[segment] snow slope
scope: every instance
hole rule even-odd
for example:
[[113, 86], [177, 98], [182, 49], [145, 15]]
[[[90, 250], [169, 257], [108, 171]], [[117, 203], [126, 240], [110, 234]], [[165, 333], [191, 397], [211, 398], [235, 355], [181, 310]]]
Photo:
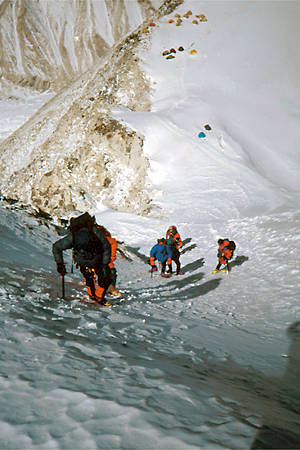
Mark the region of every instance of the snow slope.
[[[296, 112], [299, 108], [299, 91], [297, 87], [299, 76], [299, 62], [291, 57], [295, 52], [295, 34], [288, 32], [295, 22], [299, 5], [293, 2], [201, 2], [186, 2], [176, 10], [180, 15], [190, 9], [193, 13], [192, 19], [184, 19], [181, 27], [169, 24], [167, 16], [152, 33], [151, 48], [141, 55], [147, 75], [151, 77], [153, 91], [151, 112], [134, 112], [123, 109], [114, 111], [114, 116], [145, 135], [144, 150], [150, 161], [150, 180], [157, 192], [155, 202], [162, 210], [157, 213], [158, 221], [152, 229], [153, 217], [145, 220], [152, 233], [162, 234], [169, 223], [175, 222], [184, 235], [192, 234], [194, 238], [203, 233], [200, 226], [212, 227], [210, 239], [228, 232], [227, 223], [232, 219], [251, 218], [278, 210], [295, 209], [299, 196], [299, 159], [298, 154], [299, 130]], [[175, 59], [167, 60], [161, 55], [163, 51], [172, 47], [176, 49], [181, 45], [185, 48], [185, 52], [177, 52]], [[205, 13], [209, 21], [197, 25], [192, 23], [195, 14]], [[200, 139], [196, 136], [202, 131], [206, 132], [206, 139]], [[206, 131], [203, 127], [207, 123], [211, 125], [212, 131]], [[198, 50], [196, 55], [188, 54], [191, 48]], [[129, 236], [137, 237], [130, 226]]]
[[[210, 2], [186, 1], [175, 11], [181, 15], [190, 9], [194, 15], [178, 27], [165, 17], [151, 30], [149, 45], [139, 51], [145, 72], [152, 84], [151, 111], [136, 111], [113, 104], [113, 116], [144, 135], [143, 149], [149, 160], [148, 181], [155, 193], [154, 206], [148, 216], [139, 216], [110, 209], [100, 203], [91, 212], [137, 255], [130, 263], [118, 258], [118, 284], [128, 300], [100, 314], [77, 304], [63, 304], [54, 296], [59, 287], [49, 248], [55, 233], [26, 220], [6, 210], [0, 215], [3, 236], [12, 236], [3, 247], [1, 289], [4, 346], [3, 393], [19, 413], [14, 415], [5, 409], [0, 410], [4, 447], [18, 443], [19, 447], [38, 448], [84, 447], [141, 448], [147, 443], [148, 448], [249, 448], [260, 424], [268, 425], [275, 434], [264, 443], [277, 445], [287, 432], [296, 448], [299, 441], [299, 336], [292, 336], [290, 325], [299, 320], [299, 252], [300, 238], [298, 128], [299, 104], [299, 63], [296, 57], [298, 29], [299, 2]], [[166, 280], [149, 276], [145, 262], [151, 247], [173, 222], [177, 226], [184, 242], [181, 259], [185, 276]], [[230, 276], [210, 274], [216, 263], [216, 239], [225, 235], [235, 240], [237, 248]], [[163, 50], [181, 46], [186, 49], [170, 61], [162, 57]], [[40, 262], [41, 270], [34, 279], [30, 261], [26, 254]], [[80, 292], [78, 281], [69, 276], [69, 292]], [[208, 20], [197, 25], [191, 22], [195, 15], [204, 13]], [[11, 253], [14, 273], [4, 264]], [[206, 132], [206, 139], [197, 138], [200, 131]], [[204, 124], [210, 124], [212, 131], [205, 131]], [[288, 347], [287, 330], [293, 341]], [[198, 51], [190, 56], [189, 49]]]
[[[144, 137], [143, 150], [150, 163], [147, 181], [154, 195], [154, 204], [150, 215], [140, 216], [112, 210], [100, 203], [91, 212], [96, 213], [98, 221], [108, 227], [118, 239], [148, 255], [150, 248], [172, 223], [176, 224], [183, 238], [191, 239], [195, 250], [184, 255], [183, 262], [188, 264], [196, 258], [205, 258], [209, 271], [216, 263], [216, 240], [221, 236], [229, 236], [237, 242], [237, 253], [250, 260], [242, 265], [237, 276], [243, 277], [233, 291], [240, 292], [240, 284], [248, 286], [243, 297], [263, 280], [272, 286], [264, 300], [268, 304], [274, 296], [282, 298], [282, 305], [290, 301], [289, 279], [291, 274], [298, 276], [297, 255], [299, 211], [299, 172], [297, 112], [299, 108], [299, 94], [297, 87], [299, 64], [294, 55], [298, 28], [295, 24], [299, 4], [294, 2], [208, 2], [186, 1], [175, 11], [182, 16], [188, 10], [192, 10], [192, 17], [184, 18], [181, 27], [167, 21], [175, 15], [163, 16], [144, 39], [144, 45], [138, 47], [138, 57], [142, 60], [146, 78], [150, 80], [152, 90], [151, 111], [136, 111], [113, 103], [111, 115]], [[175, 59], [167, 60], [161, 55], [164, 50], [184, 46], [184, 52], [177, 52]], [[191, 23], [198, 14], [206, 14], [207, 22]], [[284, 294], [274, 292], [276, 280], [285, 287]], [[43, 117], [51, 110], [50, 104], [43, 109]], [[236, 301], [231, 290], [226, 301]], [[206, 139], [197, 138], [200, 131], [205, 131]], [[212, 131], [204, 130], [204, 124], [210, 124]], [[119, 194], [118, 189], [113, 192], [115, 202]], [[195, 49], [198, 53], [190, 55], [190, 49]], [[27, 135], [25, 147], [31, 145]], [[253, 275], [249, 280], [248, 271]]]
[[[155, 200], [157, 207], [147, 218], [123, 214], [100, 207], [96, 217], [119, 238], [146, 255], [158, 237], [163, 237], [168, 225], [175, 224], [183, 239], [189, 239], [191, 250], [183, 252], [182, 261], [187, 267], [204, 257], [206, 278], [216, 264], [216, 242], [218, 238], [228, 236], [237, 242], [236, 258], [230, 278], [205, 296], [217, 308], [224, 308], [230, 316], [238, 311], [240, 326], [255, 330], [262, 337], [279, 335], [284, 340], [286, 326], [299, 314], [299, 306], [296, 300], [299, 281], [299, 178], [300, 169], [297, 144], [299, 135], [296, 112], [299, 108], [299, 93], [296, 86], [300, 68], [297, 60], [287, 59], [287, 54], [274, 52], [273, 48], [288, 48], [291, 55], [295, 50], [295, 34], [289, 32], [299, 7], [297, 2], [210, 2], [200, 3], [187, 1], [175, 11], [182, 14], [190, 9], [194, 15], [204, 13], [209, 21], [196, 25], [188, 18], [180, 28], [168, 23], [168, 16], [152, 34], [151, 48], [142, 55], [146, 72], [151, 78], [153, 91], [151, 112], [133, 112], [123, 108], [113, 110], [114, 116], [145, 135], [144, 149], [150, 161], [149, 178], [157, 193]], [[175, 59], [167, 60], [162, 56], [163, 50], [181, 46], [185, 48], [184, 52], [177, 52]], [[195, 289], [195, 300], [201, 291], [201, 275], [198, 279], [191, 276], [190, 281]], [[254, 361], [256, 347], [247, 349]], [[199, 131], [205, 131], [207, 139], [198, 139]], [[207, 123], [211, 125], [212, 131], [206, 131], [203, 126]], [[190, 55], [189, 49], [196, 49], [198, 54]]]

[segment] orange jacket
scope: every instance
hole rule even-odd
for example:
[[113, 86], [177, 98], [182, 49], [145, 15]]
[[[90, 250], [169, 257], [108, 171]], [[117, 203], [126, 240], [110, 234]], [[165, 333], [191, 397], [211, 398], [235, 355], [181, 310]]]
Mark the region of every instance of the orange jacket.
[[111, 246], [111, 258], [109, 263], [109, 267], [112, 268], [114, 268], [114, 262], [116, 259], [117, 244], [117, 240], [110, 235], [108, 236], [106, 236], [106, 237], [109, 242]]
[[223, 264], [225, 264], [227, 259], [228, 260], [231, 259], [233, 254], [232, 250], [231, 250], [227, 248], [229, 244], [229, 240], [224, 240], [224, 242], [223, 243], [219, 245], [218, 251], [218, 255], [219, 261]]
[[114, 263], [115, 259], [116, 261], [117, 244], [117, 240], [111, 236], [110, 232], [104, 227], [100, 225], [96, 226], [103, 232], [110, 245], [111, 249], [111, 256], [109, 264], [108, 264], [111, 269], [115, 268]]

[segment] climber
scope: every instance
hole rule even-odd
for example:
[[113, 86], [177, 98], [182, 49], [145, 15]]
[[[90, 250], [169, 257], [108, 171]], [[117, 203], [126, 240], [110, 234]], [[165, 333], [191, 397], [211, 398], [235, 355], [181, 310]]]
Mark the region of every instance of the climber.
[[[183, 275], [183, 272], [181, 270], [181, 265], [179, 260], [180, 256], [179, 248], [181, 248], [183, 244], [180, 236], [177, 230], [176, 226], [172, 225], [168, 229], [166, 233], [166, 243], [171, 249], [172, 255], [171, 259], [175, 262], [176, 266], [176, 275]], [[172, 264], [168, 264], [168, 272], [172, 274]]]
[[150, 263], [151, 267], [150, 271], [151, 273], [157, 271], [158, 269], [155, 263], [156, 259], [161, 265], [161, 276], [166, 278], [169, 276], [165, 273], [166, 265], [166, 264], [170, 265], [171, 263], [172, 251], [170, 247], [171, 246], [166, 245], [166, 239], [162, 238], [161, 239], [157, 239], [157, 244], [155, 244], [152, 248], [150, 252]]
[[57, 270], [60, 275], [64, 276], [66, 272], [62, 251], [73, 248], [73, 259], [76, 265], [80, 270], [84, 278], [89, 296], [96, 302], [106, 306], [111, 304], [105, 300], [105, 294], [111, 282], [111, 277], [109, 265], [111, 258], [111, 247], [103, 232], [96, 226], [95, 217], [90, 216], [88, 212], [75, 218], [71, 218], [67, 235], [53, 244], [52, 249], [53, 255], [57, 266]]
[[[232, 259], [234, 251], [236, 247], [235, 241], [231, 241], [227, 238], [224, 239], [220, 239], [217, 241], [219, 248], [218, 246], [218, 251], [217, 255], [218, 259], [218, 263], [216, 267], [211, 273], [226, 272], [228, 273], [230, 269], [229, 266], [229, 260]], [[220, 269], [223, 264], [225, 267], [224, 269]]]

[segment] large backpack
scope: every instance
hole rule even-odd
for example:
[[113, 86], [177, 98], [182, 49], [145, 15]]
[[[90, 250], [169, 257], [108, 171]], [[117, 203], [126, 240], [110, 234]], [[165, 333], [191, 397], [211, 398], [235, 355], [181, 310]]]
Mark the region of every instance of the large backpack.
[[88, 214], [90, 213], [85, 213], [80, 216], [70, 220], [69, 230], [71, 231], [73, 243], [73, 259], [76, 265], [91, 268], [96, 268], [102, 263], [103, 247], [101, 242], [93, 231], [93, 227], [95, 226], [95, 219]]
[[236, 250], [236, 245], [234, 241], [230, 241], [228, 238], [224, 238], [226, 239], [223, 239], [223, 244], [220, 245], [218, 251], [218, 256], [219, 258], [223, 256], [225, 256], [228, 260], [231, 259], [232, 259], [235, 248]]
[[166, 245], [167, 245], [173, 248], [176, 248], [176, 243], [173, 238], [174, 237], [168, 237], [166, 240]]
[[86, 213], [79, 215], [81, 216], [71, 218], [70, 221], [68, 229], [73, 233], [74, 232], [82, 228], [92, 228], [95, 224], [95, 218], [91, 216], [87, 211]]
[[229, 245], [226, 247], [233, 252], [234, 252], [235, 248], [236, 250], [236, 245], [234, 241], [229, 241]]

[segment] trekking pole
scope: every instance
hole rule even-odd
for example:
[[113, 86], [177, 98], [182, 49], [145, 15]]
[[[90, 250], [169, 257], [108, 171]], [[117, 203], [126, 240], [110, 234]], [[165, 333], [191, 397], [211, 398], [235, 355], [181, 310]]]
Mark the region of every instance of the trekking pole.
[[64, 278], [64, 274], [62, 274], [62, 297], [60, 298], [65, 299], [65, 285]]

